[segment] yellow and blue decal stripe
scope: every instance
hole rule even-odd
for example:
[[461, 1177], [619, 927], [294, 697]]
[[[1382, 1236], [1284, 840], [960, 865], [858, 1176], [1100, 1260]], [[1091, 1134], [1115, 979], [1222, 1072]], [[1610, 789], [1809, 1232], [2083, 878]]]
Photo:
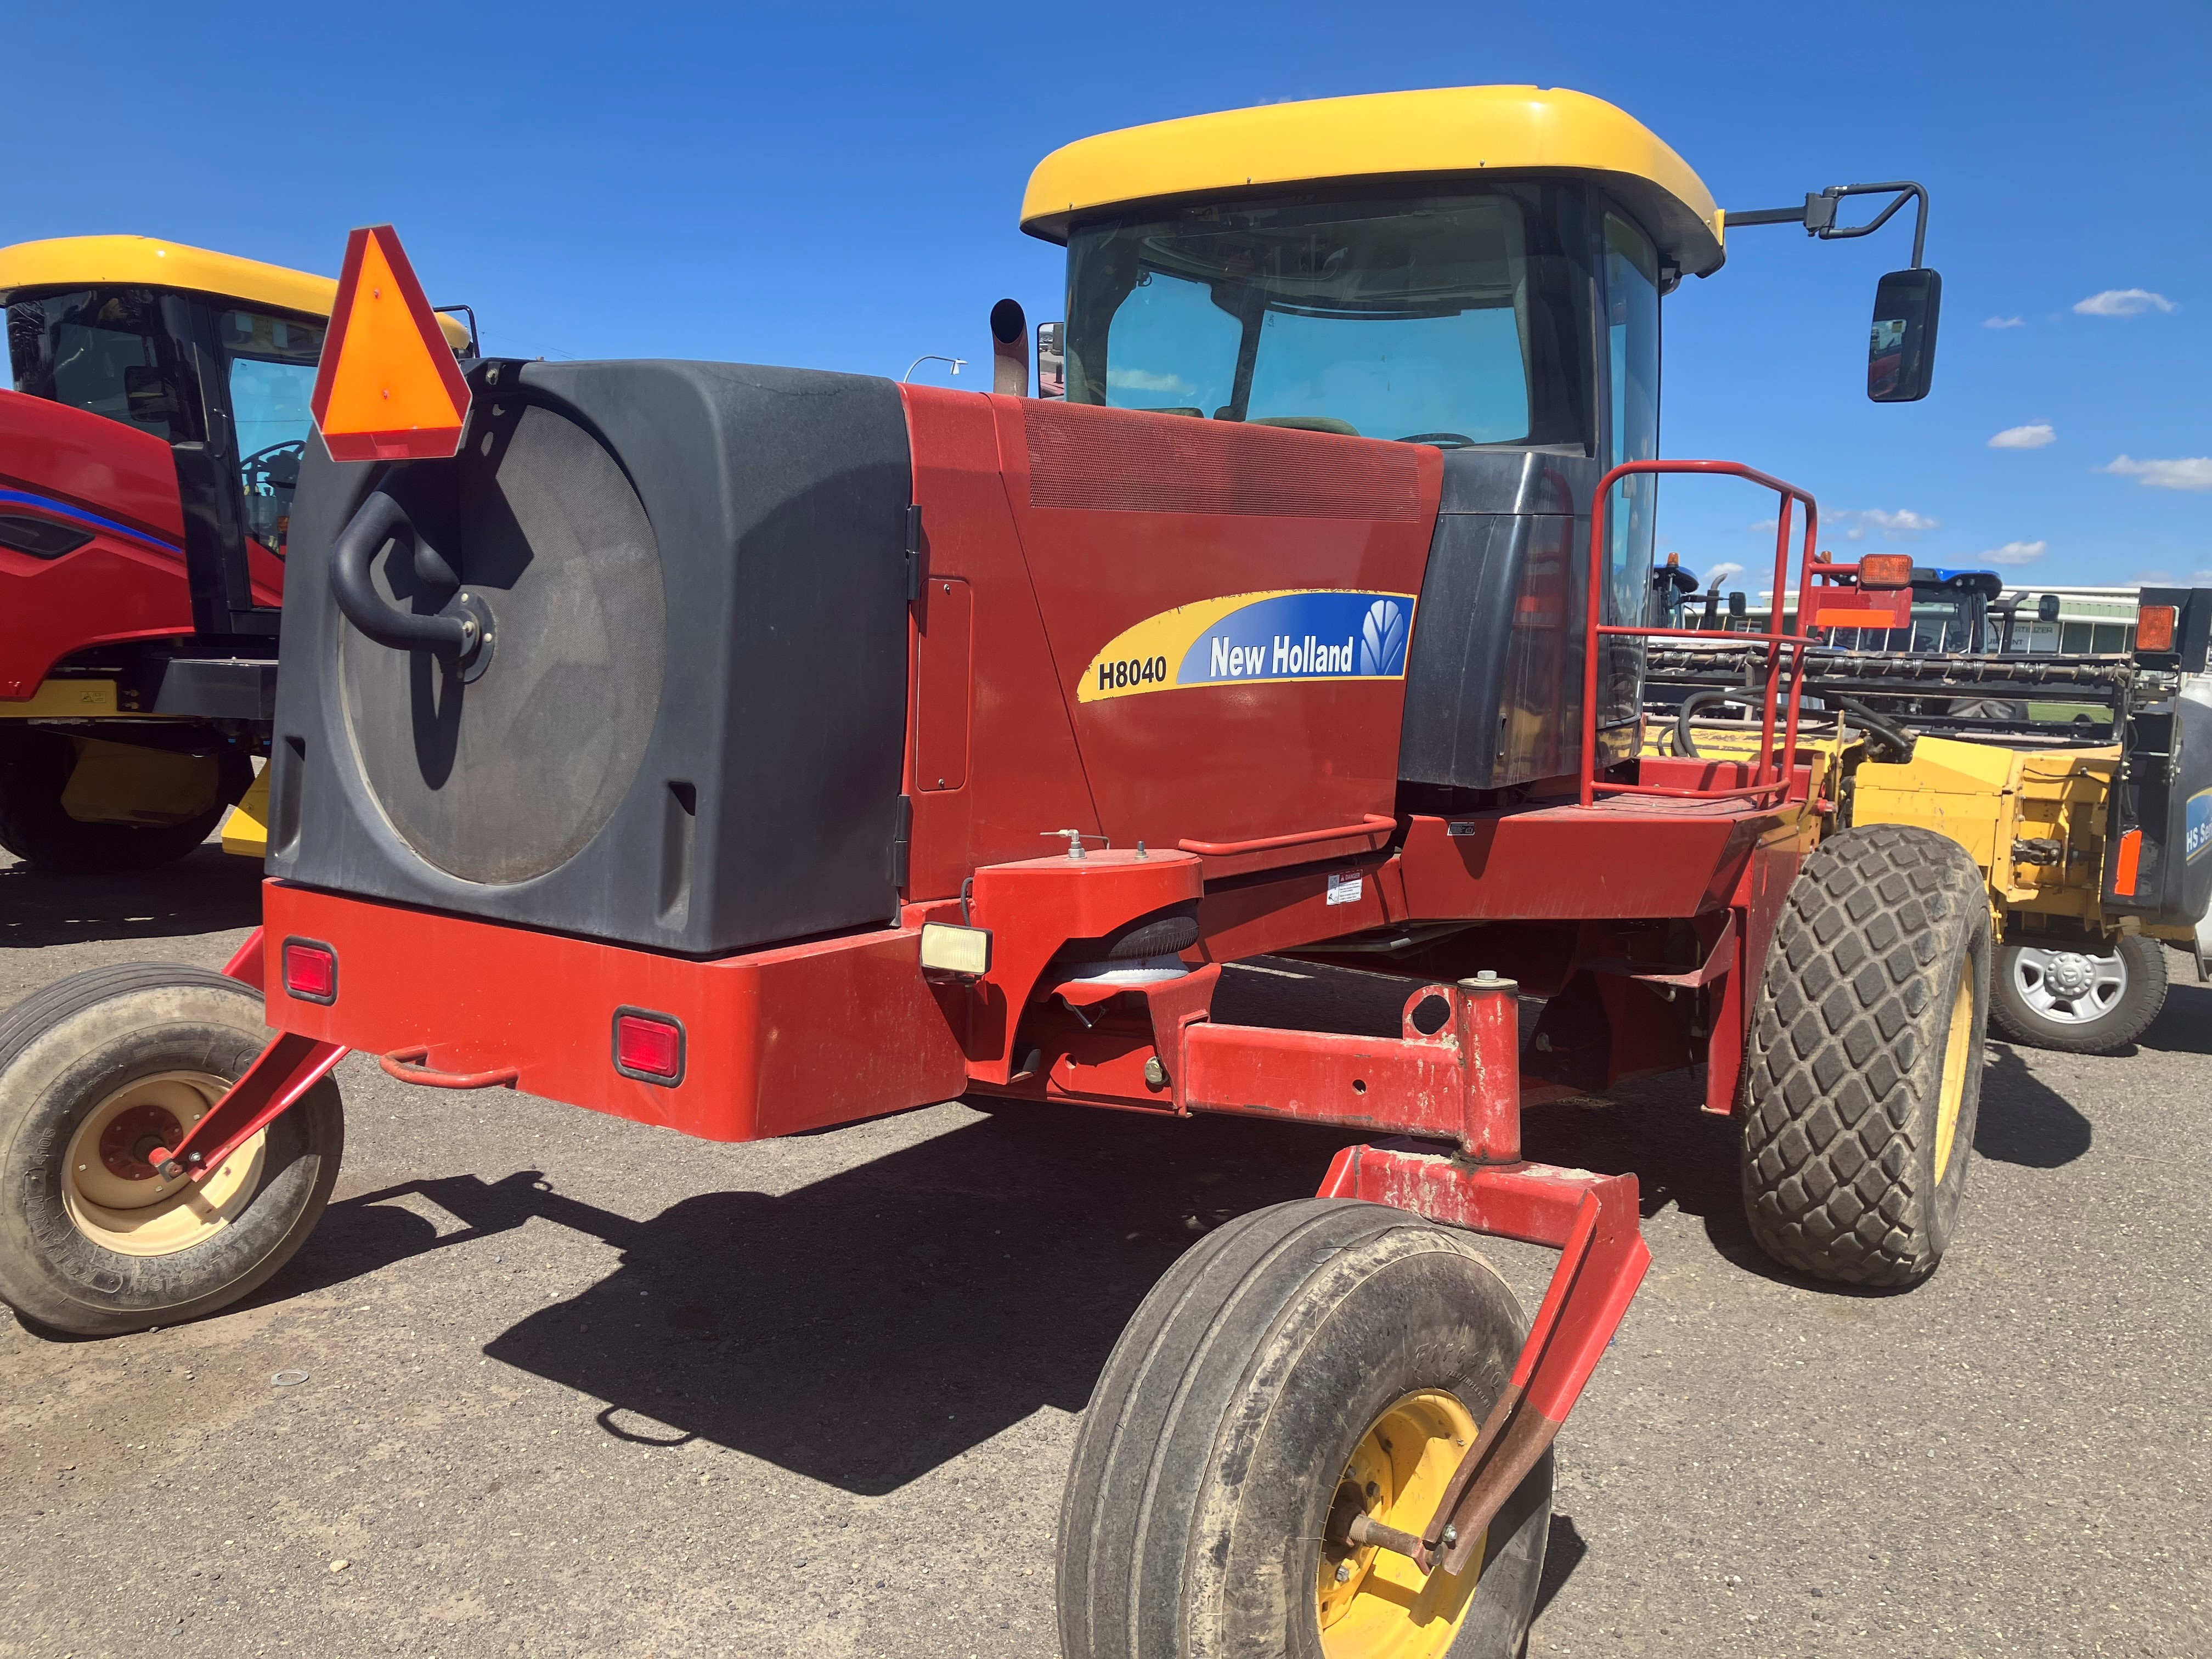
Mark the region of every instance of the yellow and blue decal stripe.
[[1403, 679], [1415, 600], [1412, 594], [1352, 590], [1299, 589], [1236, 594], [1198, 601], [1147, 617], [1116, 635], [1089, 662], [1077, 690], [1081, 703], [1171, 690], [1210, 685], [1295, 682]]
[[2185, 811], [2184, 863], [2188, 863], [2212, 850], [2212, 789], [2194, 793], [2186, 803]]

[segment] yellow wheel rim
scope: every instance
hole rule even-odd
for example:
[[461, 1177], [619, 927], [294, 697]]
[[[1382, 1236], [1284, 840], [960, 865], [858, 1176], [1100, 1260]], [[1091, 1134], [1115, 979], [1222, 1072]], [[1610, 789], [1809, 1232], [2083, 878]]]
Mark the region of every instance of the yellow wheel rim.
[[64, 1208], [78, 1231], [96, 1244], [119, 1254], [152, 1257], [176, 1254], [198, 1244], [236, 1218], [258, 1189], [265, 1152], [265, 1132], [252, 1137], [201, 1184], [183, 1177], [163, 1181], [146, 1160], [154, 1144], [170, 1145], [210, 1109], [229, 1086], [228, 1080], [211, 1073], [173, 1071], [139, 1079], [106, 1097], [88, 1114], [70, 1139], [60, 1188]]
[[1949, 1169], [1972, 1052], [1973, 981], [1970, 971], [1963, 971], [1950, 1017], [1939, 1097], [1934, 1161], [1936, 1179], [1940, 1184]]
[[[1410, 1559], [1374, 1546], [1353, 1547], [1324, 1540], [1317, 1569], [1316, 1599], [1322, 1650], [1328, 1659], [1437, 1659], [1449, 1648], [1466, 1617], [1484, 1552], [1479, 1540], [1469, 1571], [1457, 1578], [1439, 1571], [1424, 1576]], [[1410, 1393], [1385, 1411], [1358, 1443], [1340, 1479], [1338, 1503], [1354, 1499], [1370, 1517], [1403, 1531], [1420, 1534], [1440, 1500], [1447, 1481], [1476, 1436], [1478, 1425], [1457, 1399], [1439, 1390]]]

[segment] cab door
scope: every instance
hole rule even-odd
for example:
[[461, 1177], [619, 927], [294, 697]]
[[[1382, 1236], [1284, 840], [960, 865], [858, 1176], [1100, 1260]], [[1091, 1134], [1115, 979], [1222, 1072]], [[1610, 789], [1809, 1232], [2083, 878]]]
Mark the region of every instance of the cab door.
[[204, 441], [176, 446], [199, 626], [204, 633], [274, 636], [282, 597], [291, 503], [312, 422], [307, 406], [325, 328], [325, 319], [205, 296], [170, 296], [180, 352], [190, 358], [204, 416]]

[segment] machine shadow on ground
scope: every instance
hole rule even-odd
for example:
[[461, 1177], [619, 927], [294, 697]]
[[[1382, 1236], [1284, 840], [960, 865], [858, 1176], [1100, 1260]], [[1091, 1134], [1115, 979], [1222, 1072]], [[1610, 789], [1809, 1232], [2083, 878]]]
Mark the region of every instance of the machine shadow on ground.
[[[1249, 1210], [1312, 1194], [1345, 1134], [1287, 1126], [1147, 1120], [1080, 1109], [1014, 1104], [943, 1135], [781, 1196], [732, 1191], [689, 1196], [643, 1224], [561, 1196], [534, 1170], [488, 1183], [471, 1175], [413, 1182], [334, 1203], [301, 1255], [263, 1294], [278, 1300], [366, 1274], [398, 1260], [546, 1220], [601, 1239], [623, 1252], [619, 1268], [580, 1294], [530, 1315], [485, 1347], [489, 1357], [609, 1402], [601, 1425], [622, 1437], [664, 1444], [704, 1437], [860, 1495], [890, 1493], [1047, 1406], [1079, 1412], [1123, 1324], [1170, 1263], [1212, 1226]], [[466, 1224], [447, 1235], [387, 1200], [416, 1192]]]
[[[732, 1191], [690, 1196], [641, 1223], [561, 1195], [538, 1171], [424, 1179], [334, 1203], [307, 1245], [258, 1299], [283, 1300], [362, 1276], [407, 1257], [477, 1241], [541, 1219], [602, 1240], [623, 1253], [617, 1269], [576, 1296], [531, 1314], [486, 1346], [488, 1356], [607, 1402], [606, 1431], [658, 1444], [706, 1438], [862, 1496], [893, 1492], [1047, 1406], [1080, 1412], [1121, 1328], [1167, 1266], [1213, 1225], [1267, 1204], [1310, 1196], [1349, 1133], [1221, 1119], [1154, 1120], [1078, 1108], [1004, 1103], [982, 1120], [781, 1196]], [[1589, 1168], [1638, 1171], [1652, 1208], [1671, 1200], [1715, 1218], [1756, 1257], [1734, 1201], [1733, 1163], [1715, 1151], [1729, 1128], [1663, 1099], [1599, 1111], [1552, 1107], [1529, 1115], [1529, 1155]], [[391, 1200], [418, 1194], [465, 1224], [444, 1234]]]
[[175, 864], [151, 871], [94, 877], [58, 875], [13, 860], [0, 866], [0, 947], [27, 948], [125, 939], [167, 939], [254, 927], [260, 921], [261, 862], [228, 854], [210, 841]]
[[2196, 982], [2193, 965], [2183, 966], [2191, 960], [2179, 952], [2169, 952], [2168, 960], [2172, 976], [2166, 1002], [2160, 1014], [2138, 1040], [2138, 1047], [2167, 1053], [2212, 1055], [2212, 987]]
[[1981, 1103], [1972, 1144], [1978, 1156], [2033, 1169], [2058, 1169], [2088, 1153], [2094, 1139], [2093, 1125], [2070, 1102], [2033, 1074], [2022, 1054], [2007, 1044], [1991, 1043], [1983, 1077]]

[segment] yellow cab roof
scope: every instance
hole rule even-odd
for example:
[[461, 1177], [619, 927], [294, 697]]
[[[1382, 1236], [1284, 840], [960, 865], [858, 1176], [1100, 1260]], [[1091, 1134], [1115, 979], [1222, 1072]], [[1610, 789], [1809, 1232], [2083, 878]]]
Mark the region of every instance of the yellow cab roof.
[[[334, 307], [337, 280], [151, 237], [112, 234], [51, 239], [0, 247], [0, 296], [17, 290], [100, 285], [154, 287], [204, 293], [219, 298], [327, 319]], [[470, 337], [465, 323], [441, 314], [440, 324], [450, 344], [463, 349]]]
[[1685, 274], [1710, 275], [1724, 260], [1723, 215], [1694, 171], [1649, 129], [1610, 103], [1574, 91], [1522, 86], [1488, 86], [1375, 94], [1260, 106], [1170, 120], [1084, 138], [1051, 153], [1031, 173], [1020, 213], [1023, 230], [1049, 241], [1066, 241], [1072, 221], [1094, 212], [1314, 181], [1473, 175], [1573, 176], [1599, 180], [1627, 206]]

